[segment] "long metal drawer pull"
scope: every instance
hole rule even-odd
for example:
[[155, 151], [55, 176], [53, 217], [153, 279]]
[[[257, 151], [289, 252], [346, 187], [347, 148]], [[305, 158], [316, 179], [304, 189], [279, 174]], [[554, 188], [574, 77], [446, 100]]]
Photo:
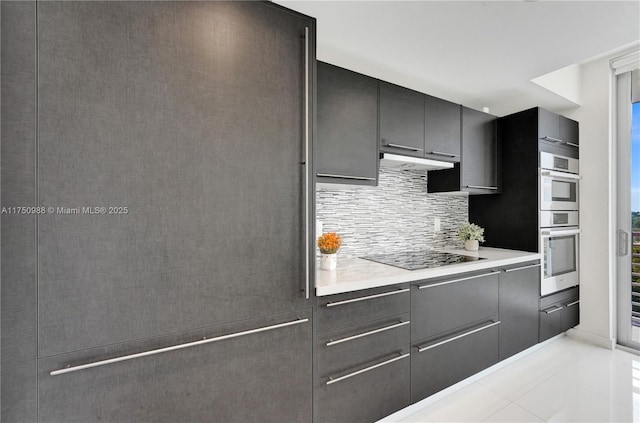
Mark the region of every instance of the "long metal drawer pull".
[[438, 155], [443, 156], [455, 158], [453, 157], [459, 157], [459, 155], [450, 153], [435, 151], [431, 151], [430, 154], [434, 155]]
[[418, 289], [423, 289], [427, 288], [440, 286], [459, 282], [478, 278], [486, 276], [495, 275], [500, 273], [500, 271], [494, 271], [492, 272], [463, 278], [452, 280], [431, 284], [420, 285], [419, 284]]
[[551, 308], [543, 310], [545, 314], [550, 314], [554, 313], [563, 309], [563, 307], [561, 306], [556, 306], [555, 308], [551, 309]]
[[500, 324], [501, 321], [492, 322], [486, 325], [469, 331], [453, 337], [447, 339], [424, 347], [418, 346], [418, 352], [423, 352], [451, 342], [467, 336], [481, 331], [492, 327]]
[[331, 307], [340, 305], [372, 299], [386, 296], [398, 294], [410, 291], [407, 287], [406, 289], [402, 289], [394, 291], [377, 294], [346, 300], [329, 303], [326, 304], [326, 307]]
[[401, 321], [401, 322], [370, 331], [351, 336], [335, 340], [330, 340], [326, 344], [326, 346], [331, 346], [363, 337], [371, 335], [393, 329], [410, 324], [410, 321]]
[[329, 377], [329, 379], [325, 384], [329, 385], [355, 376], [386, 365], [405, 358], [409, 357], [411, 353], [406, 353], [399, 356], [382, 362], [371, 366], [348, 374], [337, 378]]
[[181, 344], [163, 348], [156, 349], [134, 354], [127, 355], [76, 366], [72, 366], [57, 370], [51, 371], [49, 375], [53, 376], [110, 364], [144, 357], [172, 351], [206, 344], [252, 334], [300, 324], [308, 322], [310, 319], [300, 319], [283, 323], [225, 335]]
[[565, 142], [565, 144], [570, 146], [573, 147], [579, 148], [579, 145], [571, 142]]
[[542, 266], [539, 264], [533, 264], [535, 265], [530, 265], [516, 268], [508, 269], [505, 270], [506, 273], [522, 270]]
[[548, 136], [544, 136], [543, 139], [549, 141], [557, 143], [563, 143], [564, 141], [560, 139]]
[[321, 173], [317, 173], [317, 176], [320, 177], [336, 178], [341, 179], [365, 180], [370, 181], [375, 181], [376, 178], [370, 177], [363, 177], [346, 175], [332, 174]]
[[565, 304], [566, 307], [570, 307], [580, 303], [580, 300], [576, 300], [567, 304]]
[[387, 143], [386, 146], [396, 148], [414, 151], [423, 151], [423, 149], [409, 146], [399, 145], [400, 144]]
[[498, 187], [492, 186], [483, 186], [469, 185], [464, 187], [467, 187], [465, 188], [477, 189], [494, 190], [498, 190]]

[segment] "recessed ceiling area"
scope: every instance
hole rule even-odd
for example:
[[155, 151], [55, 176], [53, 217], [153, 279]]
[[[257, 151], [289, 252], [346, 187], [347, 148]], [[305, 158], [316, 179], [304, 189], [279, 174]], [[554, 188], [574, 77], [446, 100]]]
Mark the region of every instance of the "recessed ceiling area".
[[[539, 105], [556, 112], [577, 107], [576, 100], [555, 93], [531, 81], [536, 78], [612, 51], [633, 45], [640, 40], [640, 1], [275, 1], [284, 6], [317, 18], [317, 59], [478, 109], [488, 106], [493, 114], [503, 115]], [[579, 78], [580, 72], [575, 70], [561, 76]], [[545, 83], [559, 78], [541, 78]]]

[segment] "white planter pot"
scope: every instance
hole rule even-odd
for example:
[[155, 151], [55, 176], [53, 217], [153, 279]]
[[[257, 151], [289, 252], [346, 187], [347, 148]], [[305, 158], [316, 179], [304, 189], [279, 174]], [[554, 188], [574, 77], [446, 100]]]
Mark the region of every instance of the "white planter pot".
[[320, 254], [320, 269], [323, 270], [335, 270], [337, 266], [337, 254], [335, 253], [333, 254]]
[[465, 243], [464, 248], [465, 246], [465, 250], [472, 251], [478, 251], [479, 249], [479, 241], [477, 240], [466, 240]]

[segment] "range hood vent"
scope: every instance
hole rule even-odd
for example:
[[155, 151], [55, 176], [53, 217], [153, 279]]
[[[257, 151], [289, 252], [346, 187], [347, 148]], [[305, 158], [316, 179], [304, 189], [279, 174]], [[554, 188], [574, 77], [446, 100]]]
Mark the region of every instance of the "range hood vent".
[[380, 153], [380, 168], [392, 168], [404, 170], [430, 170], [451, 169], [455, 166], [453, 163], [428, 159], [422, 158], [405, 156], [385, 153]]

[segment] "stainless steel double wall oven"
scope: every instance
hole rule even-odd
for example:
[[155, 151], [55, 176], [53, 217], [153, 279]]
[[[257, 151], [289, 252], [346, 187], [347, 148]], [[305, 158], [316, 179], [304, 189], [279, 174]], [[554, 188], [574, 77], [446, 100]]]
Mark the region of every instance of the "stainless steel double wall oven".
[[579, 159], [567, 157], [542, 151], [540, 155], [540, 248], [543, 258], [543, 269], [541, 279], [541, 295], [545, 296], [579, 284], [579, 180]]

